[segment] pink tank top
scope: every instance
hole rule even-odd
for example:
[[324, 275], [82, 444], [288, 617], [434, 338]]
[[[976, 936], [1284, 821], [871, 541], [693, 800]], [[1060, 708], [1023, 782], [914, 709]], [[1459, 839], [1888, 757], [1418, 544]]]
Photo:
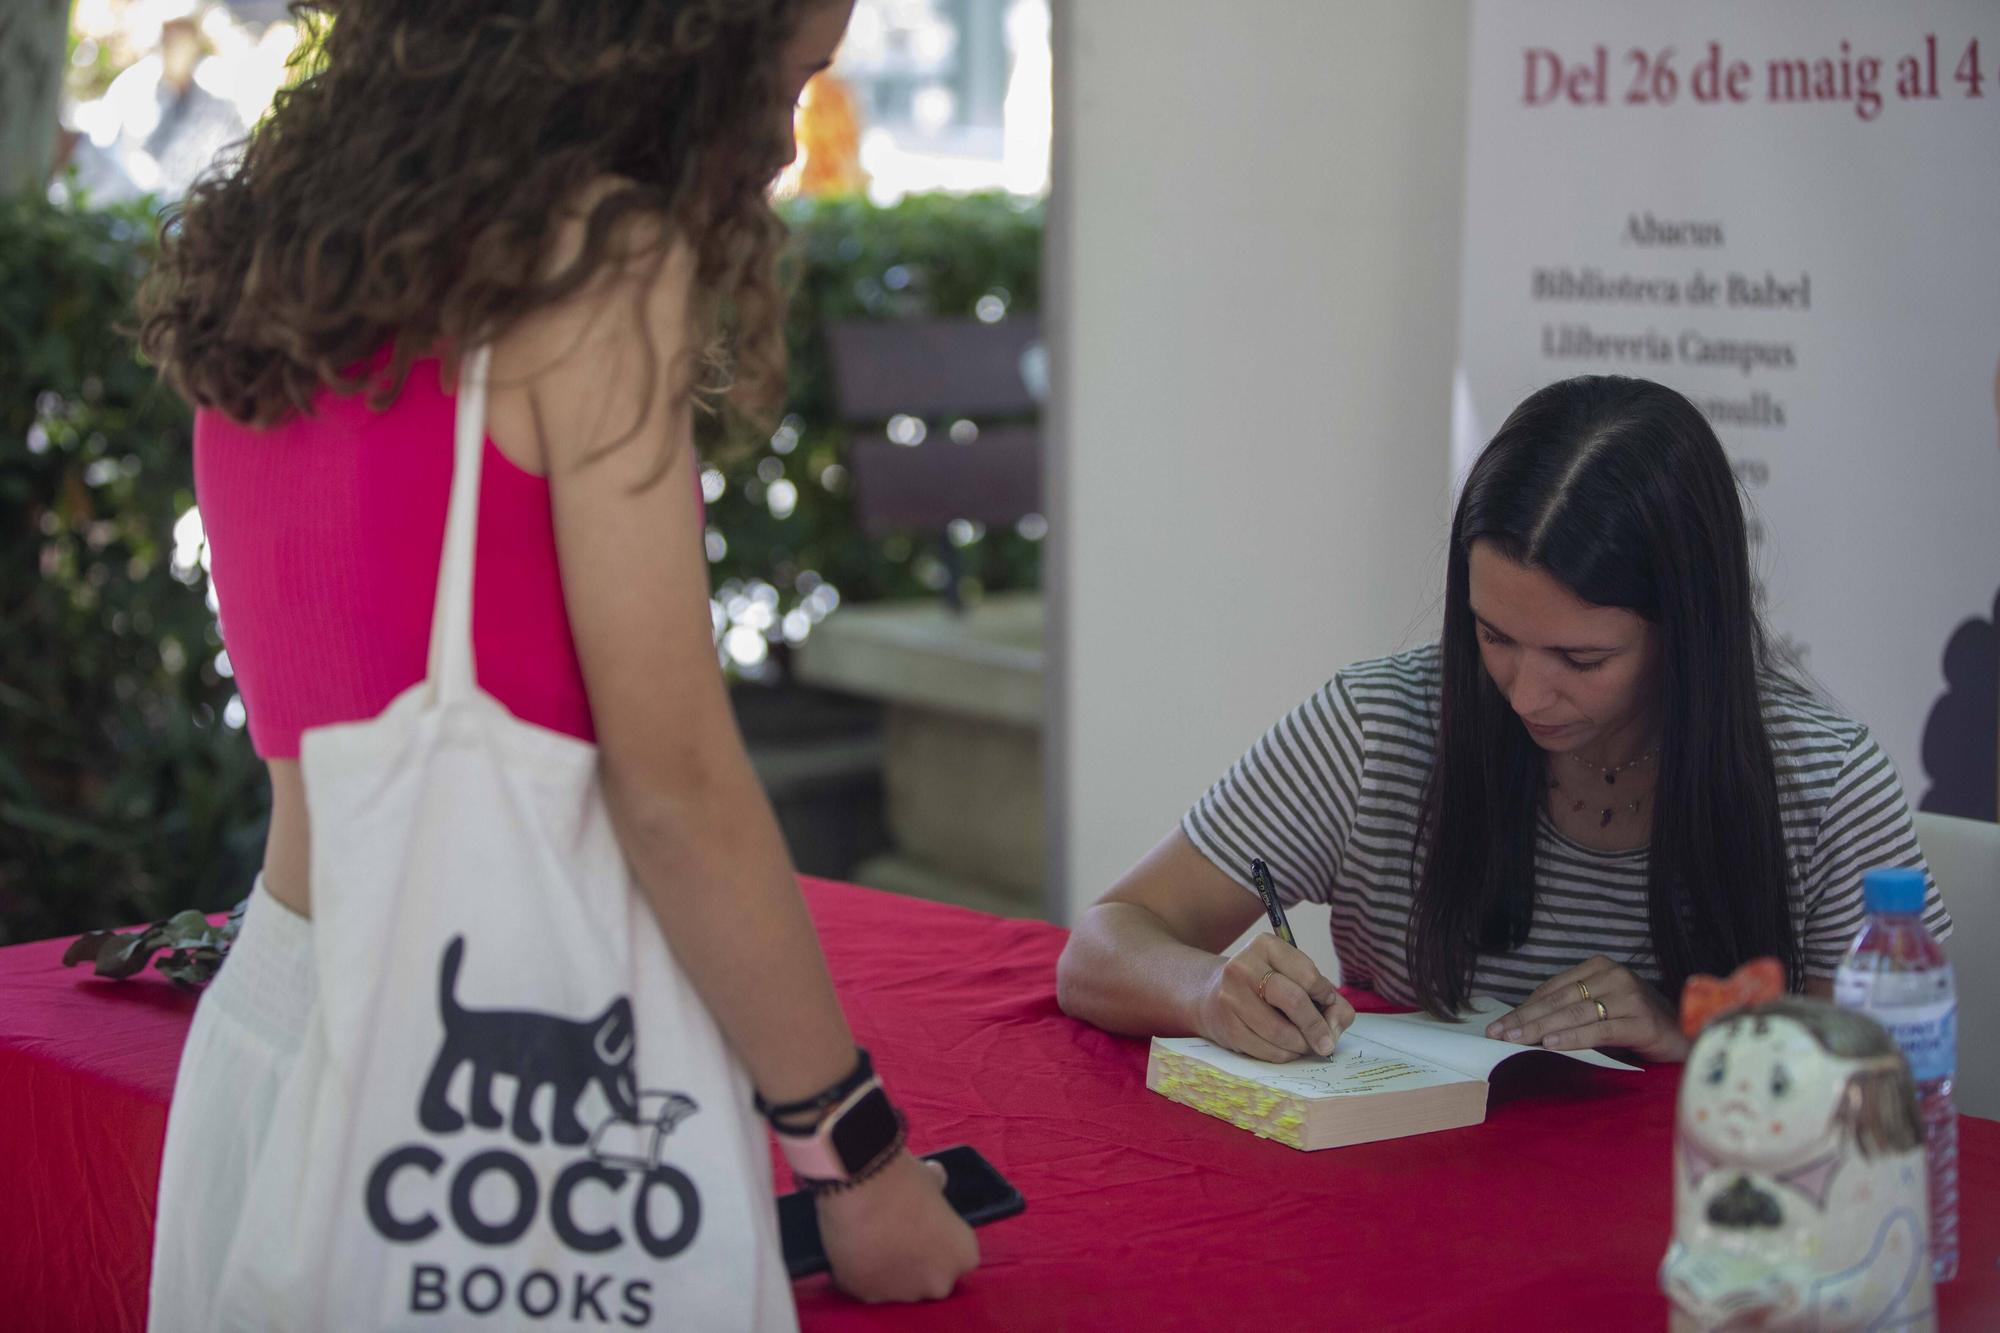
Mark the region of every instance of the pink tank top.
[[[221, 612], [223, 637], [257, 753], [268, 760], [297, 758], [303, 730], [372, 717], [424, 676], [453, 456], [454, 400], [444, 390], [437, 360], [417, 362], [396, 402], [383, 413], [370, 410], [363, 395], [343, 397], [322, 389], [312, 414], [264, 431], [242, 426], [211, 410], [196, 413], [195, 485]], [[593, 725], [559, 579], [548, 482], [515, 466], [487, 439], [483, 464], [473, 606], [474, 661], [480, 685], [522, 720], [591, 741]]]

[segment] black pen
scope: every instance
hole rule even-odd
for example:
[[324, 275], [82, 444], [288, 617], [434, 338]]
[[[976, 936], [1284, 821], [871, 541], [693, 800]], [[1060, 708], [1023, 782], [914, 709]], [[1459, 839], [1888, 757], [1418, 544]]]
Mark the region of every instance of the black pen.
[[1296, 941], [1288, 923], [1268, 868], [1262, 859], [1253, 857], [1250, 864], [1250, 872], [1253, 883], [1265, 906], [1274, 934], [1286, 944], [1296, 948]]

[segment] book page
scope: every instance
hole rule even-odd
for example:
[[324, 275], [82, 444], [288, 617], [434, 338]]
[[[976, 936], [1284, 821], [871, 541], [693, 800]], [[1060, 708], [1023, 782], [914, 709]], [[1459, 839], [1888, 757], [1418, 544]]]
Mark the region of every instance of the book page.
[[[1477, 995], [1455, 1024], [1420, 1013], [1394, 1015], [1360, 1014], [1337, 1044], [1336, 1059], [1351, 1035], [1368, 1041], [1373, 1046], [1387, 1048], [1481, 1081], [1489, 1079], [1492, 1069], [1509, 1057], [1543, 1049], [1484, 1037], [1485, 1025], [1514, 1007], [1492, 997]], [[1638, 1067], [1592, 1050], [1548, 1052], [1604, 1068], [1631, 1071]]]
[[1310, 1098], [1350, 1097], [1382, 1092], [1401, 1091], [1477, 1081], [1474, 1077], [1432, 1064], [1349, 1032], [1339, 1039], [1333, 1056], [1327, 1059], [1300, 1059], [1283, 1065], [1255, 1060], [1199, 1038], [1154, 1038], [1156, 1047], [1206, 1063], [1224, 1074], [1245, 1079], [1285, 1094]]

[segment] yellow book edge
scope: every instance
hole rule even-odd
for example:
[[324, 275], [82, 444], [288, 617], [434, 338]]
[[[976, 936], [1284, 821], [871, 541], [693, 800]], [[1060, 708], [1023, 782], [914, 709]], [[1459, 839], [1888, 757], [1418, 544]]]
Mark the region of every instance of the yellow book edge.
[[[1175, 1102], [1300, 1151], [1315, 1151], [1483, 1123], [1489, 1082], [1463, 1075], [1468, 1092], [1452, 1099], [1444, 1087], [1336, 1098], [1310, 1098], [1222, 1071], [1198, 1059], [1162, 1046], [1156, 1037], [1150, 1047], [1146, 1079], [1147, 1088]], [[1425, 1100], [1444, 1102], [1442, 1117], [1414, 1126], [1389, 1116], [1390, 1104], [1426, 1095]], [[1314, 1119], [1337, 1115], [1339, 1106], [1369, 1102], [1371, 1114], [1353, 1114], [1345, 1131], [1328, 1135], [1325, 1142], [1306, 1142]]]
[[1304, 1151], [1303, 1132], [1306, 1116], [1305, 1098], [1222, 1072], [1202, 1062], [1161, 1047], [1155, 1039], [1150, 1051], [1145, 1084], [1149, 1089], [1183, 1105], [1224, 1120], [1260, 1136]]

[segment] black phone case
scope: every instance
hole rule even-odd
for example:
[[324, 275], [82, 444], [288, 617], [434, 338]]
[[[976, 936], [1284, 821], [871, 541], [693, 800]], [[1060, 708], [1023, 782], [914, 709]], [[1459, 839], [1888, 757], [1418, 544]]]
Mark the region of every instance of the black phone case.
[[[959, 1145], [924, 1155], [926, 1160], [940, 1161], [947, 1173], [945, 1195], [947, 1203], [968, 1224], [975, 1227], [1021, 1213], [1026, 1205], [1023, 1197], [974, 1147]], [[783, 1195], [776, 1200], [782, 1248], [789, 1276], [794, 1280], [829, 1270], [812, 1196], [802, 1190]]]

